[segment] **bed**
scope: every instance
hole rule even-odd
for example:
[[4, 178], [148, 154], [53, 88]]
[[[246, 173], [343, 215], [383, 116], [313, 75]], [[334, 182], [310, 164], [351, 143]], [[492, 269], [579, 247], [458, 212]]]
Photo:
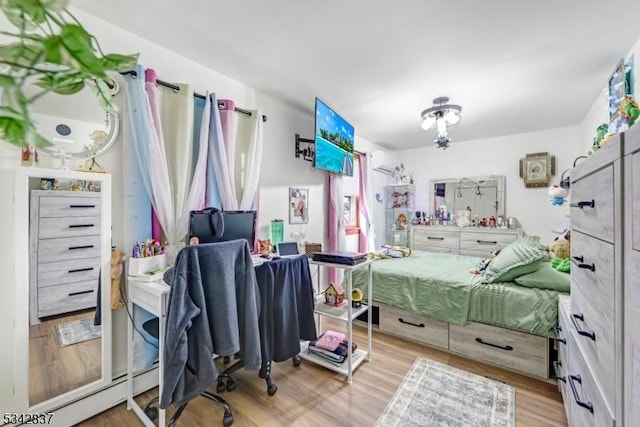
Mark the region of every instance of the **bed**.
[[[372, 279], [374, 307], [378, 307], [380, 329], [469, 357], [502, 366], [540, 378], [548, 379], [551, 375], [549, 364], [552, 346], [549, 339], [555, 337], [558, 315], [558, 295], [564, 293], [557, 290], [523, 286], [515, 282], [483, 283], [483, 278], [470, 272], [483, 259], [478, 257], [414, 250], [409, 257], [374, 260], [372, 267], [373, 275]], [[354, 270], [353, 286], [366, 292], [367, 282], [366, 270]]]

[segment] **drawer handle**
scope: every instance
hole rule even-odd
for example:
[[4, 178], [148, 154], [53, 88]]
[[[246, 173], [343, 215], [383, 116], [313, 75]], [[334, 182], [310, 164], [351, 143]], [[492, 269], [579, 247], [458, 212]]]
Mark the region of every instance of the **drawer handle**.
[[584, 315], [581, 313], [572, 313], [572, 315], [571, 319], [579, 335], [585, 336], [590, 338], [595, 341], [596, 340], [595, 333], [594, 331], [586, 331], [581, 329], [578, 324], [577, 319], [584, 323]]
[[570, 207], [577, 207], [581, 209], [585, 208], [583, 207], [587, 207], [594, 208], [595, 206], [595, 202], [593, 199], [589, 201], [581, 201], [576, 203], [572, 203], [571, 202]]
[[584, 257], [582, 256], [573, 256], [573, 261], [577, 266], [578, 268], [587, 269], [593, 272], [595, 272], [595, 263], [584, 263]]
[[479, 244], [490, 244], [494, 245], [498, 243], [497, 241], [478, 240], [475, 241]]
[[426, 325], [423, 323], [418, 324], [406, 321], [402, 318], [398, 318], [398, 322], [417, 327], [424, 328]]
[[508, 351], [512, 351], [513, 349], [513, 347], [509, 345], [505, 346], [503, 346], [491, 343], [485, 342], [482, 339], [476, 336], [475, 341], [481, 344], [500, 349]]
[[562, 331], [562, 327], [559, 325], [558, 324], [555, 328], [556, 334], [557, 335], [555, 339], [556, 339], [556, 341], [560, 342], [565, 345], [566, 345], [566, 339], [564, 338], [560, 338], [559, 335]]
[[93, 290], [87, 290], [85, 291], [81, 291], [69, 293], [68, 296], [75, 296], [85, 294], [93, 293], [95, 291]]
[[69, 208], [94, 208], [97, 206], [95, 205], [69, 205]]
[[67, 249], [69, 250], [74, 250], [85, 249], [94, 248], [94, 245], [84, 245], [80, 246], [72, 246]]
[[68, 270], [68, 273], [73, 273], [82, 272], [91, 271], [95, 269], [93, 267], [89, 267], [87, 268], [82, 268], [78, 269]]
[[427, 239], [430, 240], [440, 240], [440, 241], [444, 240], [444, 237], [436, 237], [428, 236]]
[[84, 228], [93, 227], [96, 225], [92, 224], [72, 224], [68, 226], [70, 227], [68, 228]]
[[581, 400], [578, 394], [574, 381], [581, 384], [581, 375], [568, 375], [568, 381], [571, 387], [572, 392], [575, 400], [578, 405], [588, 410], [593, 414], [593, 406], [591, 402], [585, 402]]
[[558, 375], [559, 367], [563, 366], [562, 365], [561, 361], [553, 361], [554, 374], [555, 374], [556, 379], [566, 383], [566, 377], [564, 376], [560, 376]]

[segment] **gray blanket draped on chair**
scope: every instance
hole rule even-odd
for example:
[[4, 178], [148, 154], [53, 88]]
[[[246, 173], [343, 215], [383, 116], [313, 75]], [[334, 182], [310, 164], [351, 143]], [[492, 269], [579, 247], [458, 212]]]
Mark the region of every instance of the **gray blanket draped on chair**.
[[164, 364], [164, 384], [159, 406], [164, 409], [172, 403], [178, 406], [196, 397], [217, 379], [218, 373], [213, 358], [214, 354], [224, 356], [238, 353], [245, 364], [245, 368], [257, 370], [261, 365], [261, 354], [258, 319], [260, 304], [255, 273], [248, 244], [244, 239], [226, 242], [196, 245], [183, 248], [179, 253], [174, 267], [165, 273], [164, 279], [171, 287], [166, 323], [167, 327], [165, 339]]

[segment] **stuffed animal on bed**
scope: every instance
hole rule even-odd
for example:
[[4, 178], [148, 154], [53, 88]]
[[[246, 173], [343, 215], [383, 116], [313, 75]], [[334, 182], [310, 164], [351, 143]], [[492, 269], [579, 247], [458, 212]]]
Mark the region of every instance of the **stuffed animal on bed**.
[[566, 259], [570, 257], [570, 242], [563, 237], [557, 237], [554, 241], [549, 247], [549, 251], [553, 258]]

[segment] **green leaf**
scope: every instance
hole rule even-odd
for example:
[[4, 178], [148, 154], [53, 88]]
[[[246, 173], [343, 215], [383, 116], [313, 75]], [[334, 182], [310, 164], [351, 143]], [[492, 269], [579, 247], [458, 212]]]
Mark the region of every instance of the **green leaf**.
[[44, 55], [44, 48], [42, 45], [33, 43], [14, 43], [0, 47], [0, 63], [4, 63], [9, 65], [15, 69], [22, 67], [29, 67], [36, 61], [39, 56]]
[[69, 56], [68, 58], [71, 64], [90, 75], [103, 80], [108, 78], [105, 72], [100, 59], [95, 55], [91, 36], [83, 27], [73, 24], [64, 24], [60, 33], [62, 44]]
[[37, 27], [37, 24], [45, 22], [46, 16], [46, 10], [40, 0], [8, 0], [2, 4], [2, 9], [7, 17], [16, 27], [20, 28], [24, 25], [28, 29], [32, 29]]
[[17, 120], [24, 120], [25, 118], [23, 114], [22, 114], [17, 110], [9, 106], [0, 106], [0, 118], [9, 118]]
[[37, 148], [48, 147], [46, 146], [51, 146], [52, 144], [49, 140], [39, 133], [35, 131], [31, 134], [32, 140], [32, 145], [36, 146]]
[[16, 146], [22, 147], [27, 139], [27, 127], [24, 120], [4, 116], [0, 112], [0, 138]]
[[61, 95], [71, 95], [81, 91], [85, 85], [84, 79], [80, 77], [76, 73], [72, 74], [53, 73], [53, 74], [43, 76], [35, 82], [36, 85], [42, 88]]
[[45, 39], [43, 43], [44, 51], [44, 61], [49, 63], [58, 64], [63, 64], [63, 56], [61, 51], [62, 47], [62, 39], [58, 36], [50, 36]]
[[138, 60], [139, 55], [137, 54], [132, 55], [112, 54], [107, 54], [101, 59], [102, 63], [105, 70], [111, 70], [119, 72], [123, 72], [132, 70], [136, 67]]
[[101, 80], [97, 80], [95, 85], [92, 85], [92, 90], [100, 106], [109, 112], [116, 114], [118, 110], [117, 106], [112, 102], [111, 90], [105, 81]]
[[5, 88], [7, 88], [12, 87], [16, 85], [16, 81], [15, 80], [12, 76], [0, 73], [0, 87]]
[[68, 0], [42, 0], [41, 2], [44, 8], [51, 11], [57, 12], [61, 12], [68, 7]]

